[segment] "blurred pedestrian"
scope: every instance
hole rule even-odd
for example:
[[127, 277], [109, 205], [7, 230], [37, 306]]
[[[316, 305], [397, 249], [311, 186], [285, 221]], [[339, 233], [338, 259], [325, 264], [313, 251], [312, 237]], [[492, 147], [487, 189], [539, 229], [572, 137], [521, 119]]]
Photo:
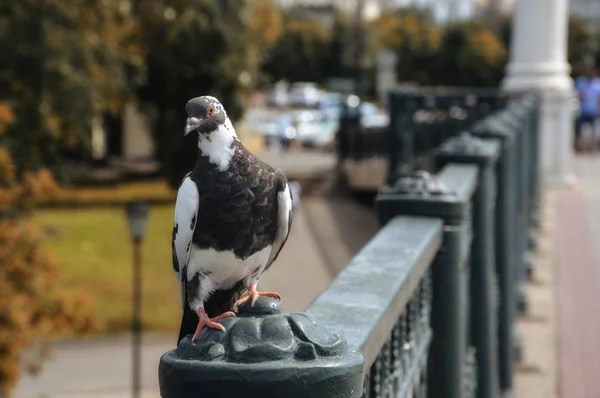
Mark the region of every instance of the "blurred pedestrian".
[[281, 150], [285, 152], [289, 150], [290, 141], [295, 134], [295, 130], [293, 118], [287, 114], [282, 114], [279, 118], [278, 123], [279, 141]]
[[596, 75], [596, 71], [594, 66], [588, 66], [584, 74], [576, 79], [576, 88], [580, 103], [580, 113], [576, 122], [576, 148], [579, 150], [595, 150], [597, 146], [598, 142], [596, 130], [596, 123], [600, 106], [600, 80]]

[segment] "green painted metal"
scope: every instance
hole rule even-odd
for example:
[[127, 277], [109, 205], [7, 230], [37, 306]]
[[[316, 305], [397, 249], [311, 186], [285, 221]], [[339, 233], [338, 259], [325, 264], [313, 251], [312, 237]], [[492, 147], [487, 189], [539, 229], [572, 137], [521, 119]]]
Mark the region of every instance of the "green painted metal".
[[404, 215], [438, 217], [444, 221], [443, 244], [432, 264], [432, 284], [433, 298], [431, 320], [433, 336], [429, 353], [427, 397], [442, 397], [452, 398], [469, 397], [469, 383], [464, 378], [472, 369], [468, 368], [469, 341], [468, 316], [469, 298], [467, 293], [469, 284], [468, 249], [471, 242], [471, 226], [469, 220], [470, 208], [469, 204], [475, 188], [477, 176], [477, 168], [473, 166], [452, 165], [445, 168], [436, 180], [428, 172], [416, 171], [399, 179], [393, 186], [383, 190], [376, 199], [376, 206], [380, 222], [384, 224], [397, 215]]
[[[530, 197], [529, 208], [529, 231], [528, 244], [529, 248], [534, 249], [537, 247], [537, 230], [539, 226], [539, 213], [541, 196], [540, 177], [539, 150], [539, 94], [531, 93], [522, 99], [521, 104], [526, 113], [526, 123], [527, 135], [529, 139], [529, 152], [528, 156], [529, 162], [529, 193]], [[528, 270], [528, 276], [531, 277], [532, 271], [531, 266]]]
[[516, 304], [516, 265], [515, 261], [516, 251], [514, 235], [516, 227], [515, 170], [515, 136], [514, 131], [495, 117], [491, 116], [476, 123], [470, 130], [472, 134], [485, 139], [498, 139], [501, 145], [499, 160], [496, 165], [497, 187], [497, 199], [495, 217], [495, 265], [499, 288], [498, 333], [499, 382], [501, 391], [505, 395], [510, 393], [513, 388], [514, 358], [514, 337], [513, 330], [515, 322]]
[[365, 380], [363, 394], [364, 398], [385, 396], [423, 398], [426, 391], [426, 373], [431, 335], [430, 321], [432, 288], [430, 266], [441, 245], [443, 224], [440, 220], [420, 217], [393, 217], [381, 230], [341, 272], [328, 288], [305, 311], [330, 332], [344, 336], [350, 349], [363, 354]]
[[501, 121], [505, 123], [515, 132], [516, 168], [516, 205], [517, 217], [514, 237], [516, 244], [515, 262], [517, 269], [516, 275], [517, 291], [517, 307], [520, 313], [526, 312], [528, 308], [528, 301], [526, 283], [527, 270], [529, 266], [528, 240], [529, 236], [529, 218], [528, 213], [529, 191], [529, 152], [527, 134], [525, 127], [525, 121], [526, 115], [520, 101], [514, 101], [508, 108], [501, 112], [498, 116]]
[[205, 329], [196, 341], [192, 343], [190, 334], [180, 342], [177, 348], [166, 353], [161, 357], [159, 368], [159, 383], [161, 398], [187, 398], [200, 397], [223, 398], [262, 397], [277, 398], [282, 397], [357, 398], [361, 396], [362, 382], [363, 357], [357, 352], [348, 349], [347, 343], [337, 335], [333, 335], [305, 313], [282, 313], [280, 304], [277, 300], [261, 297], [252, 309], [247, 303], [241, 306], [237, 317], [225, 319], [221, 322], [226, 329], [225, 333], [212, 329]]
[[494, 216], [496, 201], [496, 164], [500, 151], [500, 143], [494, 139], [484, 141], [467, 132], [446, 141], [436, 152], [435, 156], [440, 169], [450, 163], [472, 164], [477, 166], [479, 170], [477, 187], [473, 200], [473, 239], [470, 260], [471, 283], [469, 287], [471, 320], [470, 325], [472, 342], [477, 366], [476, 371], [477, 386], [475, 397], [480, 398], [498, 398], [500, 393], [498, 382], [497, 320], [495, 316], [497, 312], [495, 258], [494, 254], [495, 244]]
[[[532, 104], [532, 107], [530, 115], [531, 119], [531, 135], [532, 161], [534, 166], [532, 169], [533, 205], [532, 212], [532, 225], [536, 231], [539, 228], [540, 220], [541, 190], [540, 165], [540, 158], [539, 151], [540, 145], [539, 140], [540, 96], [539, 92], [530, 96]], [[537, 237], [535, 234], [532, 244], [535, 247]]]
[[390, 123], [388, 145], [389, 161], [388, 184], [393, 184], [398, 178], [414, 169], [433, 170], [432, 150], [448, 138], [459, 133], [479, 118], [505, 105], [507, 101], [507, 96], [495, 89], [450, 88], [444, 87], [422, 87], [417, 90], [411, 91], [394, 91], [389, 93]]

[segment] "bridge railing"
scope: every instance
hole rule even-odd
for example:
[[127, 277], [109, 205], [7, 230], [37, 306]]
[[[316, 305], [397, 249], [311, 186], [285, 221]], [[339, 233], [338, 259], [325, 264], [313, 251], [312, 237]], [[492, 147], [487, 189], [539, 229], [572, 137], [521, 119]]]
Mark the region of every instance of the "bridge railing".
[[344, 106], [337, 136], [338, 154], [341, 170], [350, 188], [354, 190], [378, 191], [381, 187], [397, 178], [396, 171], [402, 172], [405, 167], [416, 167], [431, 171], [433, 166], [431, 155], [433, 149], [440, 145], [443, 141], [465, 129], [477, 120], [505, 106], [509, 97], [498, 89], [488, 88], [421, 87], [415, 90], [397, 90], [389, 93], [390, 124], [386, 127], [363, 127], [358, 116], [356, 107]]
[[539, 182], [536, 149], [537, 98], [527, 96], [510, 102], [506, 107], [485, 117], [466, 131], [447, 139], [431, 153], [433, 173], [422, 170], [405, 170], [376, 197], [376, 210], [382, 229], [341, 272], [327, 289], [302, 313], [282, 313], [279, 302], [261, 297], [254, 308], [241, 307], [237, 318], [224, 319], [225, 333], [207, 329], [194, 344], [188, 337], [160, 359], [159, 378], [162, 398], [219, 397], [283, 397], [350, 398], [366, 397], [491, 398], [505, 396], [513, 390], [514, 365], [518, 357], [515, 321], [521, 288], [527, 274], [527, 254], [536, 224], [535, 204], [539, 202]]

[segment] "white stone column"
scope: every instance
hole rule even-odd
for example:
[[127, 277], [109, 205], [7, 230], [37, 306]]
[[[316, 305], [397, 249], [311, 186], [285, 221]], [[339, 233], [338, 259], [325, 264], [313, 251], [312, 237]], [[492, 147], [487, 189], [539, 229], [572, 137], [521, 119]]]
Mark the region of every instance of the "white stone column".
[[546, 184], [570, 184], [575, 181], [572, 172], [572, 141], [574, 118], [572, 107], [574, 96], [573, 81], [569, 76], [570, 66], [567, 62], [568, 7], [567, 0], [516, 0], [513, 17], [513, 30], [510, 54], [510, 61], [507, 67], [507, 74], [502, 86], [506, 92], [519, 92], [532, 89], [539, 89], [542, 93], [542, 101], [540, 113], [540, 156], [543, 179]]

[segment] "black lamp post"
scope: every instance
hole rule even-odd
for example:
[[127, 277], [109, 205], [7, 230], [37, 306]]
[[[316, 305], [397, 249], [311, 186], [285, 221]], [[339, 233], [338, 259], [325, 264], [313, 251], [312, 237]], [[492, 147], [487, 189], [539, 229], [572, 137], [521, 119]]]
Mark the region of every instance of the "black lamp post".
[[133, 341], [133, 398], [140, 398], [141, 376], [140, 372], [141, 354], [141, 254], [141, 245], [146, 227], [149, 211], [149, 205], [145, 202], [136, 201], [127, 203], [125, 207], [125, 211], [133, 246], [133, 319], [132, 323]]

